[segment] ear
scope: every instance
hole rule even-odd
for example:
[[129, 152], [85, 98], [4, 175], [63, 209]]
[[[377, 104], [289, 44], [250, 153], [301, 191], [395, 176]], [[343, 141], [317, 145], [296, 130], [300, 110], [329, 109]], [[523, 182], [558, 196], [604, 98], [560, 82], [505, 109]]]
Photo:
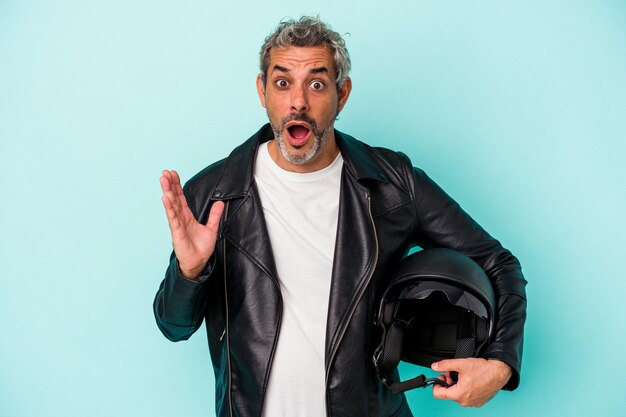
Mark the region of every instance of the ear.
[[256, 82], [257, 92], [259, 96], [261, 103], [264, 108], [266, 108], [265, 93], [265, 87], [261, 78], [261, 74], [260, 73], [257, 77]]
[[351, 77], [347, 77], [344, 82], [338, 93], [338, 113], [342, 110], [346, 103], [350, 94], [352, 87]]

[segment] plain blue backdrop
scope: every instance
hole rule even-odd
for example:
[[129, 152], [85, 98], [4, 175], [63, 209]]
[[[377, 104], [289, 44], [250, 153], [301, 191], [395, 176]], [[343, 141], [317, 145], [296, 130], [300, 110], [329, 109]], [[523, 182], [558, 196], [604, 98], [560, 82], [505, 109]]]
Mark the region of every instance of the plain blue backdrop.
[[[626, 372], [625, 242], [626, 178], [626, 3], [622, 1], [451, 1], [401, 0], [345, 2], [323, 0], [306, 5], [288, 1], [242, 2], [116, 0], [102, 1], [0, 1], [0, 417], [213, 416], [213, 376], [203, 327], [187, 342], [172, 344], [157, 331], [150, 303], [166, 269], [171, 248], [158, 180], [162, 168], [178, 169], [184, 181], [246, 139], [267, 119], [254, 90], [261, 41], [283, 17], [318, 14], [346, 37], [353, 64], [353, 93], [336, 127], [372, 144], [404, 151], [522, 261], [528, 282], [529, 309], [521, 385], [516, 392], [500, 394], [479, 411], [432, 399], [429, 389], [411, 392], [408, 397], [416, 416], [626, 416], [623, 376]], [[423, 370], [402, 366], [405, 377]]]

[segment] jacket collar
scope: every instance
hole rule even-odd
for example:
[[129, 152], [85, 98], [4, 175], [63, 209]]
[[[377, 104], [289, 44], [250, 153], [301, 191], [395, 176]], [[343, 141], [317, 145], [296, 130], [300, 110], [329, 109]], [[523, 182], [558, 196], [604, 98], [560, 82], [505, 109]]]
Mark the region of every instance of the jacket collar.
[[[213, 193], [215, 199], [225, 200], [241, 197], [247, 193], [253, 182], [254, 165], [256, 153], [260, 144], [273, 138], [274, 134], [268, 122], [257, 132], [242, 144], [235, 148], [227, 159]], [[387, 182], [387, 178], [378, 164], [368, 153], [363, 143], [348, 135], [335, 130], [335, 137], [346, 167], [356, 180], [372, 180]]]

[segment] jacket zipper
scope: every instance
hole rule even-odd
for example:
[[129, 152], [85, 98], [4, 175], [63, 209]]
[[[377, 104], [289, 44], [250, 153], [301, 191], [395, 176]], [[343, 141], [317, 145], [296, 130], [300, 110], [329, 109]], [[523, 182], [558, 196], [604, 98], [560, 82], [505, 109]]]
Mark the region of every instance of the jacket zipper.
[[374, 233], [375, 241], [374, 264], [370, 270], [365, 283], [360, 289], [355, 302], [346, 321], [345, 321], [337, 342], [331, 354], [327, 369], [326, 370], [325, 383], [326, 397], [325, 395], [326, 403], [327, 417], [331, 417], [331, 414], [328, 399], [328, 382], [330, 370], [331, 369], [334, 358], [339, 347], [358, 304], [370, 282], [377, 265], [378, 255], [379, 250], [376, 229], [371, 210], [371, 196], [367, 195], [368, 203], [368, 211], [371, 224]]
[[[226, 338], [227, 359], [228, 375], [228, 393], [229, 415], [231, 417], [233, 416], [232, 395], [231, 382], [232, 384], [230, 349], [229, 325], [228, 304], [227, 280], [226, 261], [226, 244], [224, 239], [223, 244], [223, 268], [224, 288], [225, 310], [225, 325], [224, 332], [220, 340], [224, 337]], [[224, 217], [223, 222], [227, 221], [229, 201], [225, 201]]]

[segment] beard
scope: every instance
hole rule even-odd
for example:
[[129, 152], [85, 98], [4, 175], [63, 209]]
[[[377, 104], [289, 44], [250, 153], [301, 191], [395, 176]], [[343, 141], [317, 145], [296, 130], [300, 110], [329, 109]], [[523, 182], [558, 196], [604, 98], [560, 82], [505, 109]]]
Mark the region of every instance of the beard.
[[[330, 133], [334, 127], [332, 123], [327, 127], [322, 129], [318, 128], [317, 122], [305, 114], [301, 113], [292, 113], [281, 120], [278, 126], [270, 119], [268, 111], [268, 117], [278, 146], [283, 156], [288, 162], [299, 165], [305, 164], [311, 161], [320, 151], [327, 144]], [[282, 134], [285, 130], [285, 125], [291, 121], [303, 121], [311, 125], [312, 145], [309, 150], [304, 153], [299, 153], [291, 152], [285, 145]]]

